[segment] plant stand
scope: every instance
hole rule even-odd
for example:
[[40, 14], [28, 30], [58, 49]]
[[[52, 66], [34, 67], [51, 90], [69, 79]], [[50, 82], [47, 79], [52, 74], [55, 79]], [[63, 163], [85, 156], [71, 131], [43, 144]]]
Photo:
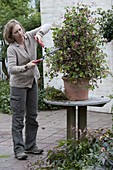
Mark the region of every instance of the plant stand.
[[91, 106], [102, 107], [109, 102], [110, 102], [110, 99], [106, 97], [92, 97], [87, 100], [83, 101], [53, 101], [44, 99], [45, 103], [53, 105], [61, 106], [66, 107], [67, 111], [67, 139], [69, 139], [74, 138], [79, 139], [81, 135], [81, 133], [83, 138], [86, 134], [87, 126], [87, 106]]

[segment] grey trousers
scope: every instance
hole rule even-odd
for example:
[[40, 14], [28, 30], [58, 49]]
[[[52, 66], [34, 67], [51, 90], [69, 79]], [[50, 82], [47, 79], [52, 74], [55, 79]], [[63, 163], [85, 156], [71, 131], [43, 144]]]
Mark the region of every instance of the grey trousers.
[[[34, 81], [32, 88], [23, 88], [11, 87], [10, 90], [10, 103], [12, 114], [12, 135], [14, 146], [14, 153], [17, 154], [17, 153], [25, 151], [25, 149], [29, 149], [35, 145], [36, 145], [36, 139], [38, 127], [38, 123], [36, 120], [37, 116], [38, 104], [38, 86]], [[23, 138], [23, 133], [24, 123], [25, 125], [25, 141]]]

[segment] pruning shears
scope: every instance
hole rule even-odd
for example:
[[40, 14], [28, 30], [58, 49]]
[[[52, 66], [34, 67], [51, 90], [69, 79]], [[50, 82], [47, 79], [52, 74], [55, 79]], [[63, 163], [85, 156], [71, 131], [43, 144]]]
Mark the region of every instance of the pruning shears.
[[[37, 39], [36, 41], [39, 43], [46, 53], [43, 57], [37, 60], [33, 61], [33, 63], [37, 64], [41, 62], [45, 59], [45, 55], [52, 54], [59, 50], [61, 48], [57, 48], [51, 51], [47, 52], [47, 48], [42, 42]], [[34, 36], [34, 38], [35, 38], [35, 37]]]

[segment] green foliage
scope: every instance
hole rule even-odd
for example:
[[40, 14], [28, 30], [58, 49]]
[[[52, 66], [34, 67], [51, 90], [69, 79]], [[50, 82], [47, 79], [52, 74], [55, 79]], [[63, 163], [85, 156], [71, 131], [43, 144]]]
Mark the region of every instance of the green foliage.
[[[38, 109], [43, 111], [44, 110], [54, 110], [61, 109], [61, 107], [57, 106], [50, 105], [45, 103], [44, 100], [44, 98], [46, 98], [50, 99], [51, 97], [51, 93], [49, 94], [48, 95], [47, 89], [39, 89], [38, 94]], [[52, 88], [52, 95], [53, 94], [55, 94], [55, 89]]]
[[[2, 0], [0, 2], [0, 12], [1, 10], [0, 16], [1, 20], [0, 21], [1, 28], [0, 28], [2, 33], [3, 33], [3, 29], [5, 24], [6, 24], [6, 22], [13, 18], [14, 18], [20, 21], [26, 21], [26, 23], [28, 18], [29, 20], [30, 14], [32, 14], [34, 11], [35, 10], [31, 8], [29, 4], [30, 1], [28, 0], [10, 0], [6, 1]], [[23, 22], [22, 23], [23, 25]]]
[[[7, 68], [5, 64], [6, 54], [7, 45], [5, 43], [3, 39], [3, 33], [4, 25], [11, 19], [17, 19], [24, 27], [26, 31], [33, 29], [39, 26], [40, 26], [41, 21], [40, 20], [40, 14], [39, 10], [40, 6], [39, 7], [39, 2], [37, 2], [37, 9], [32, 8], [30, 4], [31, 0], [10, 0], [4, 1], [6, 0], [1, 0], [0, 3], [0, 33], [1, 47], [0, 60], [2, 63], [2, 68], [8, 80], [9, 77], [7, 72]], [[41, 51], [39, 47], [39, 54], [41, 54]]]
[[59, 89], [55, 89], [53, 86], [51, 87], [48, 86], [46, 89], [46, 99], [51, 100], [57, 100], [55, 101], [60, 100], [67, 100], [67, 98], [63, 92]]
[[35, 0], [35, 3], [37, 11], [40, 12], [40, 0]]
[[10, 97], [9, 92], [10, 94], [9, 82], [8, 81], [4, 81], [0, 80], [0, 112], [6, 113], [10, 114], [11, 113], [10, 110]]
[[[1, 80], [0, 80], [0, 112], [8, 114], [11, 114], [10, 105], [10, 90], [9, 81]], [[55, 91], [59, 92], [55, 89], [53, 88], [49, 88], [49, 89], [50, 94], [49, 94], [47, 89], [40, 89], [39, 87], [38, 96], [38, 108], [40, 111], [49, 110], [54, 110], [61, 109], [61, 107], [49, 105], [44, 102], [44, 98], [46, 98], [46, 97], [50, 99], [51, 97], [51, 93], [50, 91], [52, 91], [52, 95], [54, 96], [55, 95], [59, 95], [59, 96], [61, 95], [55, 93], [57, 92]], [[60, 90], [59, 93], [61, 94]]]
[[100, 15], [99, 20], [100, 29], [100, 33], [103, 37], [104, 38], [108, 41], [106, 42], [110, 42], [113, 38], [113, 7], [112, 5], [111, 9], [110, 9], [106, 11], [101, 8], [98, 9], [98, 14]]
[[55, 169], [60, 170], [89, 170], [93, 169], [98, 170], [111, 170], [113, 166], [113, 133], [108, 129], [98, 129], [91, 133], [88, 132], [88, 134], [83, 140], [83, 138], [79, 140], [71, 139], [73, 140], [60, 141], [59, 145], [52, 150], [51, 149], [48, 153], [47, 159], [47, 162], [49, 162], [50, 168], [47, 169], [51, 170]]
[[38, 109], [41, 110], [55, 110], [62, 109], [62, 107], [60, 106], [56, 106], [55, 104], [55, 106], [47, 104], [44, 102], [44, 99], [50, 100], [54, 100], [52, 101], [57, 100], [67, 100], [67, 98], [64, 93], [60, 90], [58, 89], [53, 88], [55, 87], [50, 87], [48, 85], [46, 89], [39, 89], [38, 96], [39, 97], [38, 102]]
[[98, 21], [96, 17], [96, 11], [91, 12], [91, 6], [89, 6], [82, 4], [78, 4], [75, 8], [75, 6], [70, 7], [66, 7], [66, 11], [64, 15], [64, 19], [62, 25], [59, 26], [55, 28], [53, 28], [53, 38], [54, 44], [56, 48], [60, 48], [53, 56], [49, 55], [46, 61], [50, 68], [49, 71], [48, 75], [52, 78], [59, 75], [58, 74], [59, 72], [63, 74], [63, 76], [67, 76], [73, 79], [74, 78], [90, 78], [90, 83], [94, 88], [97, 84], [97, 79], [101, 80], [101, 79], [106, 77], [106, 73], [107, 67], [105, 58], [106, 56], [102, 50], [101, 46], [103, 42], [100, 35], [99, 36], [99, 31], [97, 28]]

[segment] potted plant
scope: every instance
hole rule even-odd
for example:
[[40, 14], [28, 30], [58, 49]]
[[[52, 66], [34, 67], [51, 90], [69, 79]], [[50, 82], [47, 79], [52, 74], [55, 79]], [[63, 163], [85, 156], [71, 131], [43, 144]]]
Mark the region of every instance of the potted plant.
[[[86, 5], [77, 3], [79, 4], [76, 5], [78, 6], [66, 7], [66, 11], [64, 15], [64, 19], [61, 25], [54, 28], [53, 29], [53, 37], [54, 47], [59, 49], [58, 51], [54, 53], [52, 57], [48, 54], [46, 61], [50, 68], [49, 69], [48, 75], [52, 78], [56, 76], [60, 73], [64, 74], [63, 75], [64, 85], [65, 88], [68, 86], [69, 88], [73, 82], [73, 88], [68, 95], [68, 91], [66, 88], [65, 91], [65, 95], [66, 93], [68, 99], [71, 100], [83, 100], [88, 99], [88, 88], [94, 89], [97, 85], [97, 81], [102, 79], [106, 77], [106, 73], [107, 67], [105, 58], [106, 54], [103, 52], [101, 47], [103, 42], [99, 33], [99, 30], [97, 26], [98, 21], [96, 17], [95, 18], [96, 11], [91, 11], [91, 6]], [[80, 96], [76, 98], [76, 94], [74, 94], [74, 92], [80, 94]], [[68, 85], [67, 84], [68, 80], [72, 82]], [[72, 99], [70, 96], [71, 92], [73, 93]], [[86, 97], [82, 96], [85, 91], [85, 96]], [[74, 86], [78, 83], [77, 87]], [[80, 86], [81, 83], [84, 87]]]

